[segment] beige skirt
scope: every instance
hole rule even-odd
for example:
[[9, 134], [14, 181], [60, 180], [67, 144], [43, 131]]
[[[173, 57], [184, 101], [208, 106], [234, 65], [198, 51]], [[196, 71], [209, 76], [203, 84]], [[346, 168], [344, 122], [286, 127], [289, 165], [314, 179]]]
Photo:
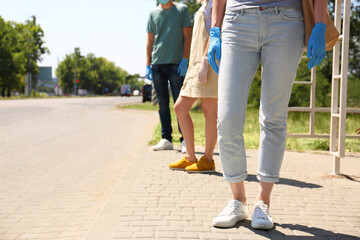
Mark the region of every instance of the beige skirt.
[[189, 66], [187, 73], [185, 77], [183, 85], [180, 92], [180, 96], [195, 98], [218, 98], [218, 76], [209, 64], [208, 69], [208, 78], [206, 84], [202, 84], [199, 82], [198, 73], [202, 60], [206, 46], [209, 36], [205, 26], [205, 19], [203, 11], [197, 11], [195, 17], [195, 23], [193, 29], [190, 57]]

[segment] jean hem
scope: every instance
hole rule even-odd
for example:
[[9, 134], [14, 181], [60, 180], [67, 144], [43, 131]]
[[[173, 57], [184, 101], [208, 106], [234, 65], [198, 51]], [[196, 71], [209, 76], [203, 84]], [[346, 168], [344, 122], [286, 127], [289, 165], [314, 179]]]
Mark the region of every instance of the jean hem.
[[224, 180], [229, 183], [234, 183], [241, 182], [245, 180], [247, 178], [248, 174], [246, 171], [245, 173], [235, 176], [226, 176], [225, 172], [223, 175]]
[[257, 179], [260, 181], [270, 183], [274, 183], [279, 181], [279, 175], [271, 175], [260, 173], [258, 171], [257, 175]]

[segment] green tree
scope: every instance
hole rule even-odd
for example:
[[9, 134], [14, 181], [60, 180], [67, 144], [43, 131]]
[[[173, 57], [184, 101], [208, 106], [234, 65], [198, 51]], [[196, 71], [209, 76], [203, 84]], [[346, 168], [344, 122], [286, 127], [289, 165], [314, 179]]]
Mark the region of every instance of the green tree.
[[90, 53], [86, 57], [82, 62], [81, 75], [81, 79], [79, 83], [79, 88], [83, 89], [87, 89], [90, 92], [94, 92], [95, 87], [94, 83], [97, 82], [99, 77], [97, 65], [97, 59], [94, 54]]
[[[348, 79], [348, 107], [360, 107], [360, 42], [360, 0], [351, 0], [350, 30], [349, 49], [349, 72]], [[320, 66], [318, 72], [328, 80], [329, 89], [326, 97], [330, 99], [332, 75], [332, 51], [326, 53], [326, 57], [323, 62]], [[329, 11], [331, 16], [334, 17], [334, 6], [335, 0], [330, 0], [328, 6], [329, 4]], [[328, 100], [326, 106], [330, 106], [330, 100]], [[319, 97], [323, 96], [317, 93]]]
[[75, 70], [76, 72], [76, 79], [81, 79], [82, 77], [82, 70], [84, 58], [81, 54], [80, 48], [76, 47], [73, 53], [69, 54], [66, 55], [64, 60], [59, 64], [58, 69], [56, 69], [56, 73], [59, 78], [59, 84], [62, 88], [64, 93], [67, 94], [71, 94], [74, 92], [75, 88], [75, 84], [76, 84], [78, 89], [80, 85], [81, 87], [81, 81], [79, 84], [75, 82]]
[[7, 22], [0, 16], [0, 82], [1, 94], [4, 98], [7, 90], [7, 94], [9, 97], [11, 89], [13, 86], [15, 81], [18, 80], [17, 75], [20, 71], [15, 62], [14, 55], [16, 48], [16, 38], [13, 27], [11, 23]]
[[145, 83], [144, 80], [139, 80], [140, 76], [139, 74], [136, 74], [132, 75], [128, 75], [126, 78], [126, 83], [131, 85], [131, 89], [133, 90], [137, 90], [141, 91], [143, 86], [144, 86]]
[[73, 92], [74, 88], [74, 62], [72, 58], [72, 56], [67, 54], [64, 59], [59, 65], [56, 71], [56, 73], [59, 79], [59, 84], [65, 94], [69, 94]]
[[357, 1], [352, 1], [351, 17], [350, 22], [350, 35], [349, 50], [350, 48], [349, 55], [349, 69], [350, 75], [348, 81], [348, 107], [360, 107], [360, 0], [355, 0]]
[[74, 52], [65, 56], [64, 60], [60, 63], [58, 68], [56, 71], [59, 77], [59, 81], [64, 93], [71, 94], [74, 92], [75, 80], [74, 82], [75, 66], [75, 61], [76, 63], [77, 79], [79, 79], [78, 88], [86, 89], [89, 93], [102, 95], [104, 94], [117, 93], [119, 90], [121, 85], [128, 81], [132, 88], [138, 87], [137, 82], [132, 80], [132, 77], [127, 77], [129, 76], [127, 72], [113, 63], [102, 57], [95, 57], [95, 54], [90, 53], [85, 57], [82, 56], [79, 48], [75, 48]]
[[200, 4], [198, 0], [175, 0], [175, 2], [180, 2], [186, 4], [188, 6], [190, 14], [193, 20], [193, 17], [197, 10], [201, 7], [201, 2]]
[[41, 56], [49, 51], [44, 45], [44, 33], [40, 25], [37, 25], [35, 16], [33, 16], [31, 20], [27, 20], [25, 24], [13, 22], [12, 21], [6, 22], [0, 16], [0, 53], [0, 60], [1, 64], [0, 69], [0, 78], [1, 96], [10, 96], [11, 91], [14, 90], [22, 91], [24, 85], [22, 81], [25, 73], [29, 71], [35, 76], [38, 72], [38, 67], [37, 62], [42, 60]]
[[28, 71], [32, 72], [33, 78], [33, 82], [32, 87], [34, 91], [37, 83], [37, 76], [39, 72], [38, 64], [37, 63], [42, 61], [43, 60], [42, 56], [45, 54], [49, 54], [50, 52], [48, 48], [43, 45], [45, 44], [44, 37], [44, 32], [40, 26], [36, 22], [36, 17], [34, 16], [33, 15], [31, 20], [27, 20], [25, 24], [26, 33], [30, 35], [26, 36], [27, 40], [28, 46], [27, 52], [30, 52], [30, 66], [28, 66]]

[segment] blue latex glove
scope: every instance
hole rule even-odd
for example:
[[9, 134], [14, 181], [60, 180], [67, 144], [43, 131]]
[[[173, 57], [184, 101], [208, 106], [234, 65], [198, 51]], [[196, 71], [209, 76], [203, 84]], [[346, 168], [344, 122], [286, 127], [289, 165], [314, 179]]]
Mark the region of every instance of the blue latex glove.
[[149, 80], [153, 80], [153, 75], [152, 70], [149, 64], [147, 67], [146, 65], [146, 78]]
[[215, 60], [215, 56], [218, 61], [220, 61], [221, 57], [221, 44], [220, 33], [221, 31], [219, 27], [214, 27], [210, 29], [210, 41], [208, 51], [208, 61], [210, 65], [214, 70], [217, 74], [218, 72], [218, 68], [217, 64]]
[[185, 59], [183, 58], [180, 63], [178, 69], [178, 74], [182, 77], [184, 77], [186, 74], [188, 67], [188, 59]]
[[316, 23], [312, 31], [308, 44], [307, 52], [307, 56], [308, 58], [312, 57], [311, 58], [308, 64], [308, 68], [310, 69], [314, 67], [315, 65], [319, 65], [323, 60], [325, 56], [326, 50], [325, 41], [325, 37], [326, 25], [323, 23]]

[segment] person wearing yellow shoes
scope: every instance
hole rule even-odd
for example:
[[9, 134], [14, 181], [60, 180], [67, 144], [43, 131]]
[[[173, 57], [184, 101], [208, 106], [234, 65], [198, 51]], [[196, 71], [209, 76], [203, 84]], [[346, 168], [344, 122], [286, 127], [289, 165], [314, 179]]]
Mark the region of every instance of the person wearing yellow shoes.
[[185, 155], [182, 159], [176, 162], [170, 163], [169, 165], [170, 169], [175, 170], [184, 170], [188, 167], [192, 165], [197, 163], [197, 159], [195, 158], [196, 159], [192, 161], [188, 161], [186, 156]]
[[[217, 139], [217, 75], [214, 70], [210, 67], [206, 56], [207, 52], [211, 22], [211, 18], [212, 0], [204, 0], [201, 8], [196, 13], [192, 36], [190, 62], [186, 76], [178, 98], [175, 104], [174, 109], [177, 115], [185, 142], [186, 146], [186, 154], [184, 158], [177, 162], [168, 164], [171, 169], [185, 170], [190, 172], [207, 172], [215, 170], [215, 164], [213, 160], [213, 153]], [[202, 109], [206, 120], [205, 125], [206, 144], [204, 156], [197, 162], [194, 144], [194, 126], [191, 117], [189, 113], [192, 106], [198, 99], [201, 99]]]
[[185, 168], [185, 171], [190, 173], [203, 172], [214, 172], [215, 170], [215, 164], [213, 160], [209, 161], [205, 156], [202, 156], [200, 159], [200, 160]]

